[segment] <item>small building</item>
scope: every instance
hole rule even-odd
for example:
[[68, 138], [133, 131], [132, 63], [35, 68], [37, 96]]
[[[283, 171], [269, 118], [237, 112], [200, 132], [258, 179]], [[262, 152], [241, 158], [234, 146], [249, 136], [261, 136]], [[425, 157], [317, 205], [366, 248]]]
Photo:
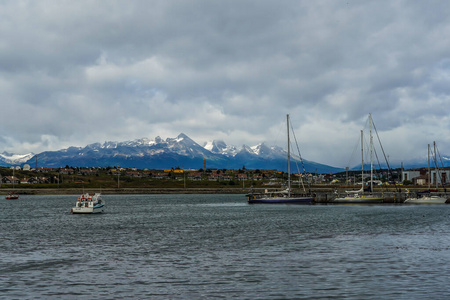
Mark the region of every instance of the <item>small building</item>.
[[220, 176], [220, 175], [216, 173], [213, 173], [209, 175], [208, 178], [209, 181], [214, 181], [221, 180], [222, 176]]
[[189, 172], [187, 176], [190, 180], [198, 181], [202, 180], [202, 177], [200, 172]]
[[449, 182], [450, 174], [450, 170], [438, 170], [434, 169], [436, 170], [431, 170], [431, 185], [436, 185], [436, 183], [439, 185], [444, 185], [448, 183]]
[[59, 171], [60, 174], [70, 175], [74, 173], [74, 170], [71, 168], [61, 168]]
[[2, 178], [2, 183], [7, 184], [19, 184], [20, 180], [17, 177], [13, 176], [6, 176]]
[[402, 171], [402, 181], [408, 180], [418, 185], [424, 185], [428, 184], [429, 179], [431, 185], [436, 185], [436, 183], [439, 185], [444, 185], [449, 183], [450, 173], [449, 169], [445, 168], [444, 170], [440, 170], [432, 169], [430, 173], [430, 178], [428, 178], [428, 170], [426, 169], [414, 170]]
[[116, 176], [121, 174], [121, 171], [117, 169], [110, 169], [109, 172], [110, 175], [114, 175]]
[[252, 180], [259, 181], [263, 180], [263, 175], [254, 175], [252, 178]]
[[169, 177], [169, 173], [167, 172], [159, 172], [152, 175], [152, 177], [156, 179], [167, 179]]
[[406, 171], [402, 171], [401, 181], [410, 181], [412, 182], [414, 178], [425, 175], [426, 174], [426, 170], [408, 170]]
[[27, 179], [27, 183], [30, 184], [37, 184], [38, 182], [38, 181], [37, 177], [31, 177]]
[[243, 181], [248, 179], [248, 175], [244, 173], [242, 174], [237, 174], [237, 178], [239, 181]]
[[84, 175], [88, 176], [97, 175], [98, 173], [99, 172], [95, 169], [80, 169], [78, 173], [80, 175]]
[[126, 176], [137, 178], [141, 178], [142, 176], [142, 174], [140, 172], [136, 171], [129, 171], [125, 173], [125, 177]]
[[428, 176], [426, 175], [421, 175], [423, 176], [419, 176], [412, 179], [413, 184], [416, 185], [427, 185], [428, 183]]
[[50, 179], [47, 177], [39, 177], [37, 178], [38, 182], [38, 183], [42, 183], [46, 184], [50, 183]]

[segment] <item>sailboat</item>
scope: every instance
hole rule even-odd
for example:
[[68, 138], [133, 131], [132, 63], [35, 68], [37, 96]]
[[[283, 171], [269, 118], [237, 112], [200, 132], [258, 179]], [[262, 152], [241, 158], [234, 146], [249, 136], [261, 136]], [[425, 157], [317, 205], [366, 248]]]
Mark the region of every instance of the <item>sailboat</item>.
[[7, 200], [14, 200], [19, 199], [19, 195], [18, 194], [14, 192], [14, 186], [15, 178], [14, 167], [13, 169], [13, 175], [12, 179], [13, 185], [13, 191], [8, 194], [5, 198]]
[[291, 182], [290, 159], [291, 158], [290, 151], [290, 136], [289, 127], [290, 125], [289, 114], [287, 114], [287, 144], [288, 148], [287, 152], [288, 172], [288, 185], [287, 189], [280, 191], [268, 193], [254, 193], [253, 190], [247, 195], [249, 204], [308, 204], [313, 202], [313, 197], [310, 195], [293, 195], [291, 189]]
[[[384, 201], [383, 197], [378, 197], [372, 194], [368, 194], [364, 194], [364, 146], [363, 148], [364, 142], [364, 137], [363, 130], [361, 130], [361, 189], [354, 191], [346, 191], [347, 196], [343, 197], [338, 197], [333, 200], [333, 203], [380, 203]], [[371, 168], [370, 175], [370, 193], [372, 193], [373, 189], [373, 146], [372, 125], [372, 121], [371, 114], [369, 114], [370, 138], [370, 164]]]
[[[404, 203], [415, 204], [442, 204], [446, 203], [448, 199], [444, 197], [438, 195], [434, 195], [428, 194], [428, 195], [412, 197], [408, 197], [404, 202]], [[431, 151], [429, 143], [428, 145], [428, 192], [431, 192], [431, 179], [430, 158], [430, 153]], [[436, 146], [435, 142], [433, 142], [434, 148], [434, 158], [435, 168], [438, 174], [439, 171], [437, 167], [436, 156]], [[436, 191], [438, 188], [438, 178], [436, 175]]]

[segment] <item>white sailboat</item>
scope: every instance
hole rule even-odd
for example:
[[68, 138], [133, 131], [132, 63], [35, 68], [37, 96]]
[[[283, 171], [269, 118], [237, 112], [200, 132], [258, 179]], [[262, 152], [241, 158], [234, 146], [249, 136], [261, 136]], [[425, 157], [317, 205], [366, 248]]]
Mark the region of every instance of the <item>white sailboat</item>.
[[[444, 204], [448, 201], [447, 197], [445, 197], [438, 195], [432, 195], [430, 194], [428, 195], [412, 197], [407, 197], [407, 198], [404, 202], [404, 203], [411, 204]], [[431, 192], [431, 178], [430, 157], [430, 153], [431, 151], [429, 143], [428, 145], [428, 191]], [[435, 168], [438, 175], [439, 169], [437, 168], [436, 157], [436, 146], [435, 142], [433, 142], [434, 148], [434, 156]], [[438, 176], [436, 176], [436, 191], [438, 188]]]
[[310, 195], [304, 195], [294, 196], [291, 191], [291, 182], [290, 159], [290, 134], [289, 130], [290, 122], [288, 113], [287, 118], [287, 144], [288, 148], [287, 152], [288, 168], [288, 186], [286, 190], [276, 192], [268, 193], [254, 193], [253, 191], [247, 195], [249, 204], [291, 204], [308, 204], [313, 202], [313, 197]]
[[372, 121], [371, 114], [369, 114], [370, 138], [370, 164], [371, 168], [370, 173], [370, 194], [364, 194], [364, 148], [363, 144], [364, 138], [363, 130], [361, 130], [361, 178], [361, 189], [354, 191], [346, 191], [347, 196], [343, 197], [338, 197], [333, 200], [333, 203], [380, 203], [384, 201], [383, 197], [378, 197], [372, 194], [373, 188], [373, 146], [372, 125]]

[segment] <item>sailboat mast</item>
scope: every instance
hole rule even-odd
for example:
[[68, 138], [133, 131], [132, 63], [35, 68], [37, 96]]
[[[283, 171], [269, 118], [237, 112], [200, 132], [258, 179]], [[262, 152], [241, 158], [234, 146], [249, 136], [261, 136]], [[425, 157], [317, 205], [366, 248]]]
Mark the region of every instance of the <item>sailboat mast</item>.
[[437, 167], [436, 148], [436, 144], [434, 140], [433, 142], [434, 159], [435, 169], [435, 173], [436, 189], [438, 189], [438, 178], [440, 178], [439, 169]]
[[290, 142], [289, 125], [289, 114], [287, 114], [287, 144], [288, 162], [288, 197], [290, 197], [291, 189], [291, 183], [290, 178], [291, 174], [290, 169]]
[[363, 192], [364, 189], [364, 160], [363, 143], [363, 130], [361, 130], [361, 164], [362, 180], [361, 178], [362, 182], [361, 184], [362, 186], [361, 188]]
[[370, 179], [371, 183], [370, 188], [370, 193], [373, 193], [373, 144], [372, 127], [372, 121], [371, 114], [369, 114], [369, 122], [370, 122], [369, 126], [370, 130], [370, 154], [371, 168]]
[[430, 192], [431, 178], [430, 162], [430, 144], [428, 144], [428, 188]]

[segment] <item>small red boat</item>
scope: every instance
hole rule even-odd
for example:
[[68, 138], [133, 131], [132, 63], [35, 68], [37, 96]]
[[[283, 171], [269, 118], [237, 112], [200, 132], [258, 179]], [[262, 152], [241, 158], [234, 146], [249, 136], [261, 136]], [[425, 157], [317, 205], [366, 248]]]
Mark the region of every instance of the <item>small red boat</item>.
[[11, 193], [5, 197], [5, 199], [10, 200], [19, 199], [19, 195], [14, 193]]

